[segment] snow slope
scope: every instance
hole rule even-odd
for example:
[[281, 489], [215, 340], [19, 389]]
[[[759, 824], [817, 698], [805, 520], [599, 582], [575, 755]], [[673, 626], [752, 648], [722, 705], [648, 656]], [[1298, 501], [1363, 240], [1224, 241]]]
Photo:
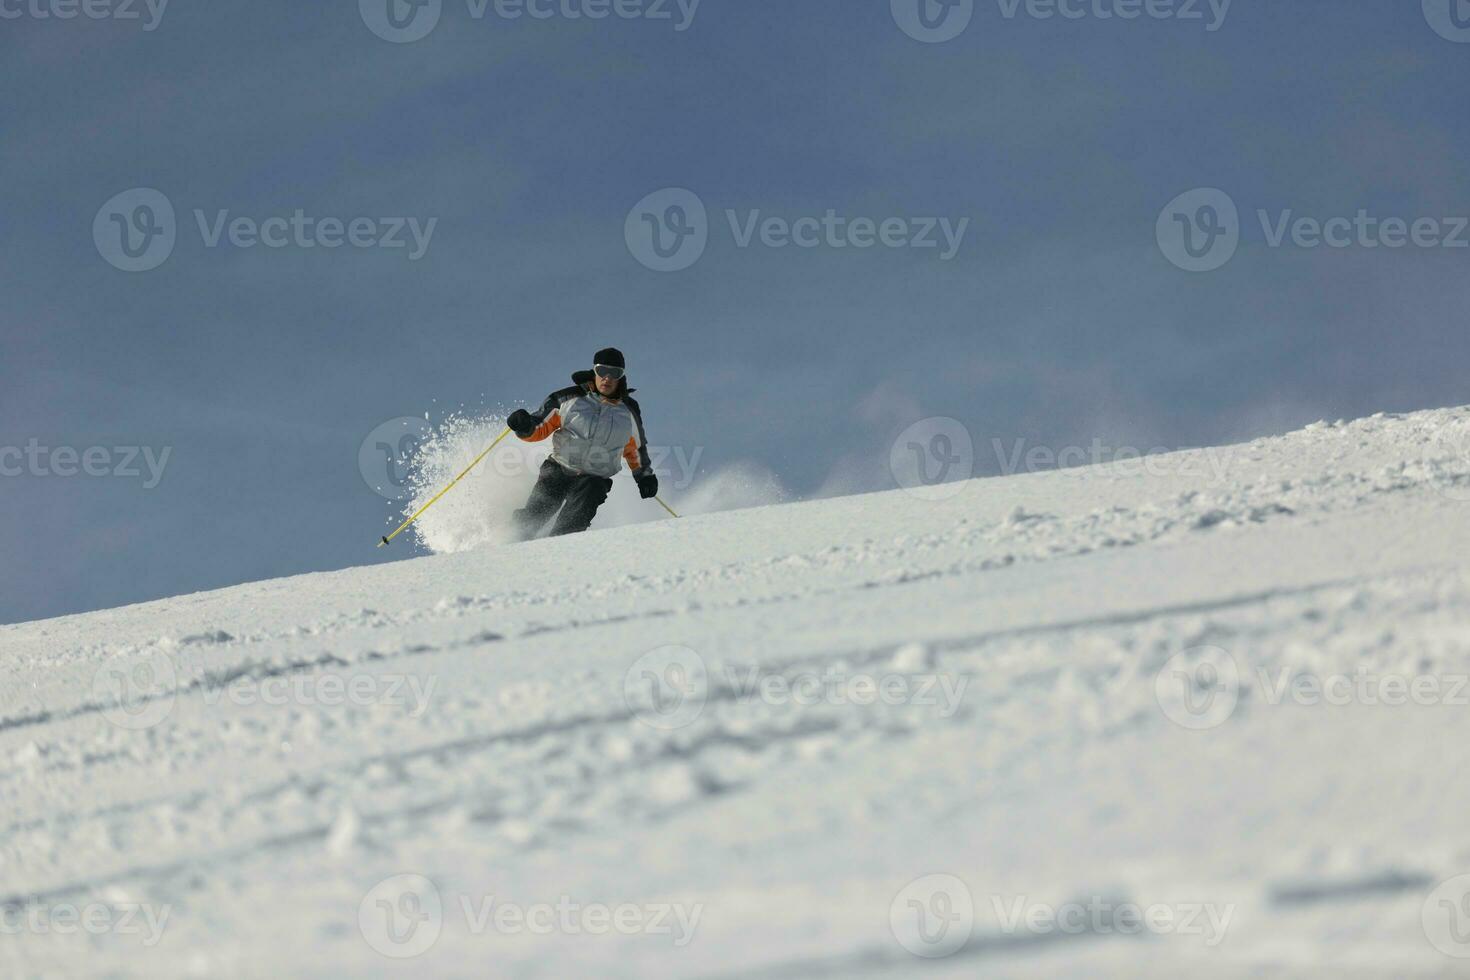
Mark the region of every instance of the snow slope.
[[[962, 484], [941, 501], [904, 491], [750, 509], [282, 580], [0, 630], [0, 975], [677, 977], [1098, 976], [1465, 976], [1470, 969], [1470, 689], [1470, 409], [1332, 423], [1235, 447]], [[1326, 685], [1331, 703], [1312, 703], [1311, 677]]]

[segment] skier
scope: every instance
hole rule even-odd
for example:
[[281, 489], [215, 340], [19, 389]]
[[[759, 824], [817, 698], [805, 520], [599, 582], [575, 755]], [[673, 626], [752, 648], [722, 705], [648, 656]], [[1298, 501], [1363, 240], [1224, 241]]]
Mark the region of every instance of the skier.
[[550, 534], [557, 535], [585, 531], [612, 488], [612, 480], [625, 460], [644, 500], [656, 496], [659, 484], [650, 462], [640, 408], [627, 385], [625, 356], [613, 347], [596, 352], [592, 370], [572, 373], [573, 385], [551, 393], [535, 414], [519, 408], [508, 416], [507, 425], [522, 441], [535, 442], [552, 437], [553, 452], [540, 468], [538, 480], [524, 508], [514, 513], [516, 529], [522, 541], [535, 536], [550, 517], [562, 508]]

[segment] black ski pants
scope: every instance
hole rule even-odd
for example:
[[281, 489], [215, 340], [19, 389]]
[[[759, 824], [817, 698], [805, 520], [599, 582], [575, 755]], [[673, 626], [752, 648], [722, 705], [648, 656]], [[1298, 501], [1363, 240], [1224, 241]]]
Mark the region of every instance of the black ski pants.
[[575, 473], [566, 469], [553, 459], [547, 459], [540, 468], [537, 481], [525, 507], [515, 512], [514, 519], [520, 539], [526, 540], [535, 536], [551, 516], [561, 509], [550, 533], [556, 535], [582, 532], [588, 528], [598, 509], [608, 496], [613, 484], [612, 479]]

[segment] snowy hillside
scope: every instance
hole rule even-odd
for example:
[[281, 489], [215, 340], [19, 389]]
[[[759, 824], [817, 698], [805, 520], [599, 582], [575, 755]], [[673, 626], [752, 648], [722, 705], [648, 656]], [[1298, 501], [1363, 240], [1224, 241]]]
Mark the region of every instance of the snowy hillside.
[[1470, 409], [1334, 423], [1230, 448], [968, 483], [940, 501], [903, 491], [748, 509], [264, 583], [0, 630], [0, 975], [656, 977], [1145, 976], [1466, 976], [1470, 958]]

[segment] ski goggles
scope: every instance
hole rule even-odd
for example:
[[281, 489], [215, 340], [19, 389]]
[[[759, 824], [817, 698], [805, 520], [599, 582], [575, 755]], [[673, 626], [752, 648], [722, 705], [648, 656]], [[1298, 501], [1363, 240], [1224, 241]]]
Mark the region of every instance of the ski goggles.
[[594, 372], [597, 377], [610, 380], [618, 380], [624, 377], [625, 373], [625, 368], [607, 365], [594, 365]]

